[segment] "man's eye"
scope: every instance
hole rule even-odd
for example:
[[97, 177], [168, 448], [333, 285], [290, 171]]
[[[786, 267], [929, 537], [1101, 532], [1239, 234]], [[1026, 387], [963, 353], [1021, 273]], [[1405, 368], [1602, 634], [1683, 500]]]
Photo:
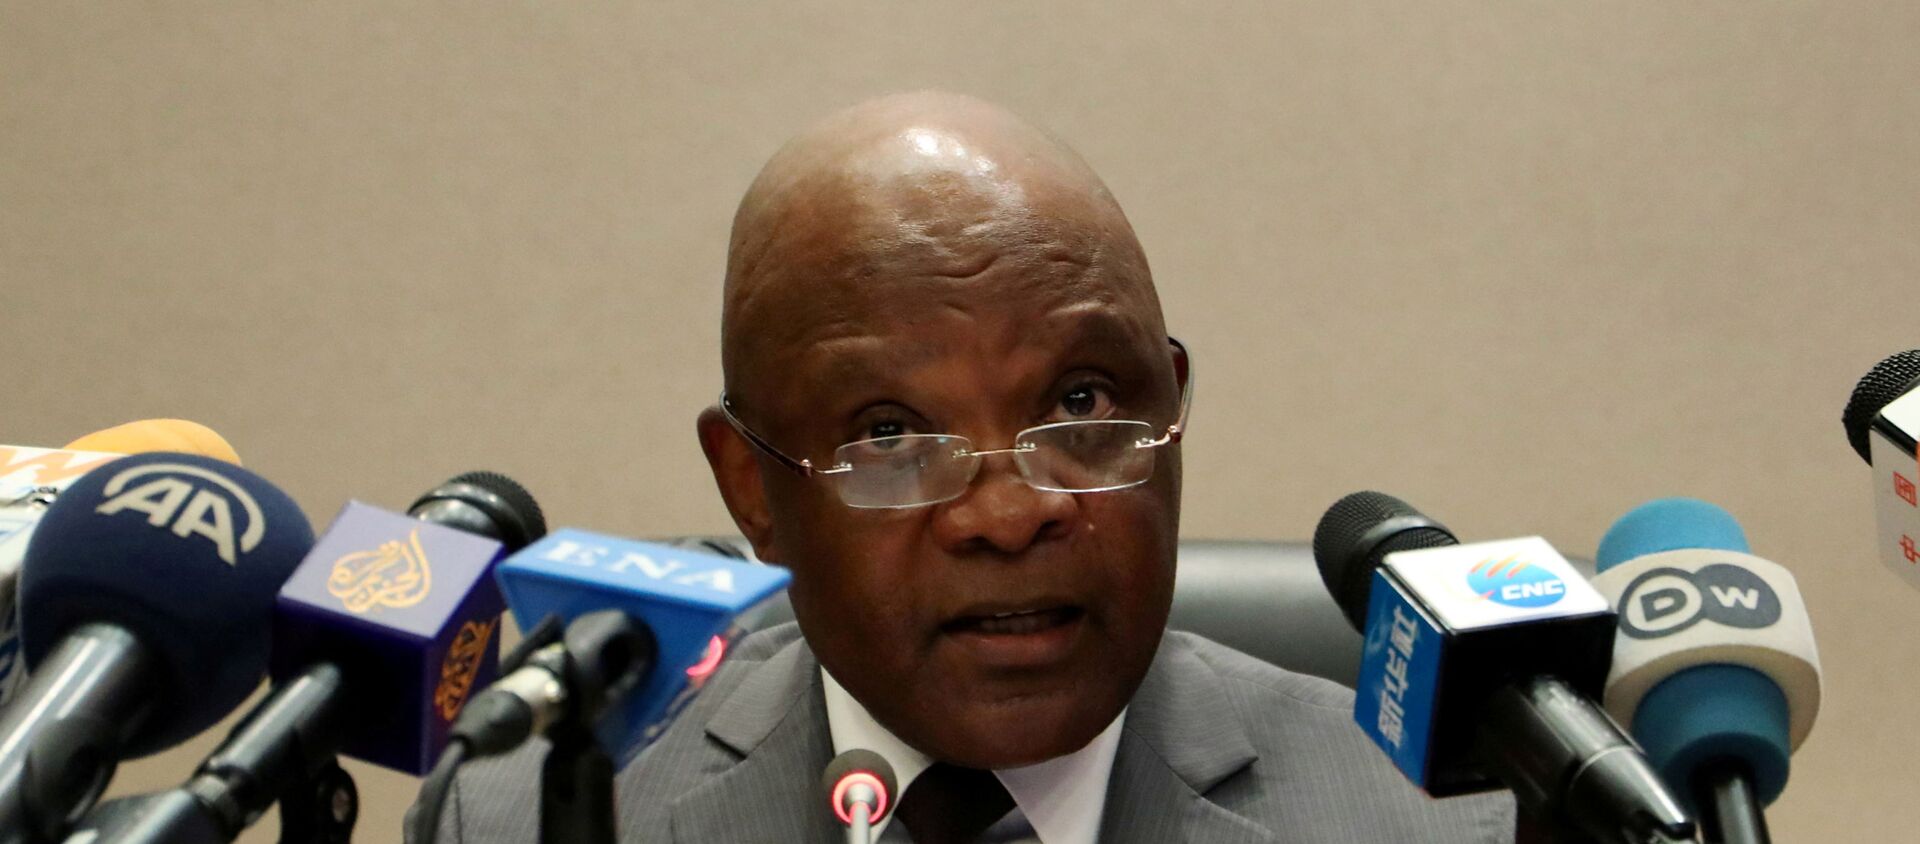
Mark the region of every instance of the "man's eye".
[[865, 424], [858, 430], [854, 440], [841, 447], [839, 454], [841, 459], [856, 463], [883, 460], [894, 464], [922, 459], [923, 454], [941, 446], [938, 438], [912, 436], [919, 433], [914, 424], [899, 420], [884, 420]]
[[892, 420], [870, 424], [865, 430], [863, 439], [878, 439], [888, 437], [900, 436], [908, 433], [908, 429], [904, 422]]
[[1105, 417], [1113, 405], [1111, 399], [1104, 388], [1090, 384], [1083, 384], [1069, 389], [1060, 398], [1058, 408], [1065, 420]]

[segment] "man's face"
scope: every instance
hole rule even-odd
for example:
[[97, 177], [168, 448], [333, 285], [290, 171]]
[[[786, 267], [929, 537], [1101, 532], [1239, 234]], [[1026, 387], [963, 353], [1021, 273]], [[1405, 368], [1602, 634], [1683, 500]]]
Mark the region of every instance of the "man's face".
[[[1155, 449], [1153, 475], [1137, 487], [1094, 493], [1041, 492], [1025, 484], [1008, 454], [988, 456], [962, 496], [934, 505], [892, 510], [854, 509], [842, 503], [828, 475], [805, 479], [766, 459], [759, 462], [771, 532], [761, 552], [794, 570], [790, 596], [803, 631], [822, 664], [890, 730], [936, 758], [979, 767], [1008, 767], [1055, 757], [1086, 745], [1123, 708], [1148, 668], [1167, 620], [1174, 577], [1180, 471], [1177, 447]], [[872, 272], [785, 302], [774, 375], [755, 378], [746, 421], [788, 454], [826, 467], [841, 443], [896, 434], [958, 434], [979, 450], [1007, 448], [1022, 428], [1079, 419], [1137, 419], [1162, 429], [1177, 417], [1180, 377], [1150, 292], [1140, 282], [1110, 278], [1100, 264], [1061, 259], [1058, 250], [962, 243], [927, 261], [908, 253], [866, 263]], [[955, 274], [954, 261], [980, 271]]]

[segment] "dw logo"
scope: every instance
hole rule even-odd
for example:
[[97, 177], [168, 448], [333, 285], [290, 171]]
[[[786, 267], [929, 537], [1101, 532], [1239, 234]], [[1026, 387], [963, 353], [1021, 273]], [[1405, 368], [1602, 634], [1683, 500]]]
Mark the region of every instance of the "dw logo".
[[1737, 628], [1758, 629], [1772, 625], [1781, 618], [1781, 601], [1765, 580], [1744, 567], [1717, 562], [1691, 572], [1675, 568], [1660, 568], [1645, 572], [1631, 582], [1621, 596], [1619, 607], [1619, 627], [1626, 635], [1640, 639], [1653, 639], [1675, 634], [1703, 620]]
[[1479, 597], [1506, 606], [1518, 608], [1537, 608], [1551, 605], [1559, 601], [1565, 594], [1565, 583], [1557, 574], [1514, 557], [1499, 560], [1489, 559], [1479, 562], [1468, 572], [1467, 585]]
[[[155, 527], [169, 527], [177, 537], [201, 536], [215, 543], [219, 558], [231, 566], [237, 564], [237, 553], [250, 552], [261, 542], [266, 528], [260, 506], [241, 486], [220, 474], [188, 464], [148, 463], [124, 470], [109, 480], [102, 491], [107, 500], [95, 509], [98, 514], [110, 516], [128, 510], [146, 514], [148, 523]], [[234, 510], [236, 504], [244, 516], [245, 528], [236, 538]], [[159, 475], [136, 486], [128, 487], [135, 480], [148, 475]], [[189, 478], [211, 483], [216, 489], [192, 482]]]

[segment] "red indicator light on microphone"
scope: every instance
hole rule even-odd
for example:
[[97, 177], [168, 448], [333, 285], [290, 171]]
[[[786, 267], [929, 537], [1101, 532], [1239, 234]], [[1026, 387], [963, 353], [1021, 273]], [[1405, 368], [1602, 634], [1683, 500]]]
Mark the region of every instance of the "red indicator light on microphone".
[[841, 824], [856, 830], [856, 807], [866, 807], [868, 831], [885, 817], [891, 808], [891, 793], [896, 786], [896, 779], [891, 765], [879, 754], [867, 749], [852, 749], [840, 753], [823, 770], [820, 781], [821, 794], [827, 797], [831, 811]]
[[686, 670], [687, 677], [696, 681], [702, 681], [714, 672], [724, 657], [727, 645], [726, 640], [719, 636], [714, 636], [710, 641], [705, 654], [700, 661]]
[[857, 784], [867, 784], [876, 795], [876, 802], [871, 811], [870, 824], [886, 816], [890, 801], [886, 786], [879, 777], [869, 771], [857, 770], [846, 774], [835, 784], [832, 795], [832, 806], [842, 824], [851, 825], [854, 821], [847, 795], [850, 788]]

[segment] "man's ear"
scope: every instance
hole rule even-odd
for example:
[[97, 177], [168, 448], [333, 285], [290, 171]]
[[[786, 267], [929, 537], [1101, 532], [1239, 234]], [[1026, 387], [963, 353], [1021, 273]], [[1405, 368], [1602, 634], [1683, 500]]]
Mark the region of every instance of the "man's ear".
[[752, 546], [757, 557], [764, 562], [774, 563], [781, 562], [774, 541], [772, 522], [767, 505], [760, 464], [752, 445], [734, 429], [717, 406], [703, 410], [697, 421], [698, 436], [723, 500], [738, 528]]

